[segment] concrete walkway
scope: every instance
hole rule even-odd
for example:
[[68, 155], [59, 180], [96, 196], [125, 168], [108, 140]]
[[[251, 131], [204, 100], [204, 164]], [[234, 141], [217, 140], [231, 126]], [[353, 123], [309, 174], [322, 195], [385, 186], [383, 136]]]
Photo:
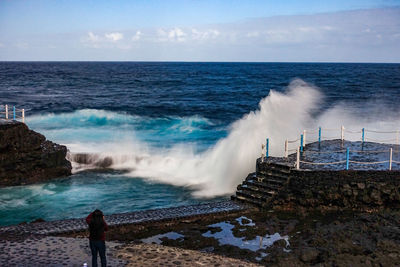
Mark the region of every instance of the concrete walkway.
[[[85, 262], [91, 267], [91, 254], [87, 238], [78, 238], [58, 237], [50, 235], [87, 230], [85, 219], [71, 219], [67, 220], [34, 223], [3, 227], [0, 227], [0, 250], [2, 254], [0, 258], [0, 266], [82, 266]], [[243, 261], [206, 253], [152, 244], [128, 244], [106, 241], [108, 266], [258, 266]], [[247, 206], [230, 201], [224, 201], [204, 204], [134, 212], [106, 216], [106, 220], [110, 226], [114, 226], [175, 219], [177, 220], [194, 216], [201, 216], [215, 213], [244, 210]]]
[[[89, 247], [87, 238], [44, 237], [30, 237], [24, 240], [12, 241], [0, 240], [0, 250], [2, 254], [0, 257], [0, 266], [43, 267], [47, 266], [60, 267], [58, 266], [81, 267], [85, 262], [88, 266], [92, 266], [91, 261], [91, 253]], [[186, 266], [190, 267], [201, 266], [220, 266], [251, 267], [260, 265], [240, 260], [213, 254], [153, 244], [124, 244], [116, 242], [106, 242], [107, 267], [122, 266], [134, 266], [143, 267], [147, 266], [151, 267], [156, 266]], [[98, 257], [98, 263], [100, 267], [100, 260]]]
[[[56, 237], [32, 236], [22, 240], [16, 240], [12, 241], [4, 240], [0, 240], [0, 249], [1, 253], [0, 260], [0, 266], [5, 266], [9, 267], [16, 266], [33, 266], [37, 267], [46, 266], [64, 266], [81, 267], [85, 262], [91, 267], [91, 254], [89, 246], [89, 242], [87, 238], [74, 238]], [[110, 242], [106, 242], [106, 250], [108, 266], [127, 266], [127, 261], [113, 256], [117, 254], [115, 248], [120, 243]], [[98, 263], [100, 263], [100, 259], [98, 259]]]

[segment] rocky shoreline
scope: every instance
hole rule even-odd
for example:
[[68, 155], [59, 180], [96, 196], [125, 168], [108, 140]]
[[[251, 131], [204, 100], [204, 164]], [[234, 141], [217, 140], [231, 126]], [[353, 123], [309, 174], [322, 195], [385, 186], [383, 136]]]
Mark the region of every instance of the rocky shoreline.
[[70, 175], [72, 167], [70, 162], [66, 159], [67, 149], [65, 146], [59, 145], [48, 140], [41, 134], [29, 129], [24, 123], [4, 119], [0, 119], [0, 186], [12, 186], [42, 182], [56, 178]]
[[[201, 266], [205, 264], [212, 266], [360, 266], [398, 266], [400, 262], [400, 209], [387, 209], [376, 212], [355, 212], [349, 211], [331, 212], [310, 211], [302, 212], [287, 212], [249, 208], [240, 210], [191, 216], [183, 219], [150, 220], [133, 224], [112, 225], [107, 235], [107, 241], [111, 266], [152, 266], [148, 264], [171, 266]], [[40, 266], [48, 262], [60, 267], [64, 262], [69, 266], [81, 266], [84, 259], [90, 261], [87, 243], [88, 231], [84, 230], [55, 234], [36, 234], [20, 232], [0, 233], [0, 248], [7, 253], [0, 258], [0, 263], [9, 266], [19, 266], [11, 263], [24, 263], [30, 254], [32, 264], [27, 266]], [[51, 251], [60, 256], [56, 262], [45, 251]], [[44, 226], [44, 222], [37, 222], [30, 225]], [[220, 239], [224, 236], [230, 237], [231, 241]], [[60, 246], [68, 247], [65, 251]]]

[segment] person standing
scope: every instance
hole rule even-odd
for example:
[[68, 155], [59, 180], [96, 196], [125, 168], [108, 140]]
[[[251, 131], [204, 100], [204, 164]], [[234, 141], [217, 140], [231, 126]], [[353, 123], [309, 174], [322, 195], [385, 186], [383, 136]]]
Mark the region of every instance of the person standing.
[[87, 216], [86, 221], [89, 226], [89, 233], [90, 231], [89, 239], [89, 243], [92, 255], [92, 266], [97, 267], [97, 255], [99, 252], [102, 267], [107, 267], [106, 258], [105, 236], [105, 232], [108, 231], [108, 226], [104, 218], [103, 212], [97, 209], [91, 213]]

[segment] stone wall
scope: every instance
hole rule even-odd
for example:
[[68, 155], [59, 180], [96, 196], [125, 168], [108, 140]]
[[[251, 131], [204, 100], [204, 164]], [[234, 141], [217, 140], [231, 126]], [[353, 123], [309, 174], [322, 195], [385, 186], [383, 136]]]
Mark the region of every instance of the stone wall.
[[67, 147], [50, 142], [42, 135], [29, 129], [25, 124], [20, 122], [7, 120], [0, 120], [0, 186], [6, 186], [27, 184], [39, 182], [62, 176], [66, 176], [71, 174], [71, 163], [66, 159]]
[[396, 207], [400, 207], [400, 171], [320, 171], [292, 170], [289, 181], [270, 202], [274, 209], [286, 210], [297, 209], [336, 210], [346, 209], [355, 210], [362, 210], [366, 211], [380, 209]]

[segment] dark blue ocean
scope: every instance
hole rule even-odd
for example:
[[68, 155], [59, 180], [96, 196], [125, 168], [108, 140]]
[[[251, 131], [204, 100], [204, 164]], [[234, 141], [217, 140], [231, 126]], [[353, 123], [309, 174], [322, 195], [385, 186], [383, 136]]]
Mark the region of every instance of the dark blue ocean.
[[[14, 224], [39, 218], [47, 220], [82, 217], [95, 208], [100, 208], [107, 214], [182, 205], [228, 198], [246, 175], [255, 168], [255, 159], [262, 154], [261, 145], [269, 137], [271, 155], [283, 155], [284, 139], [295, 140], [304, 129], [309, 130], [308, 141], [315, 141], [314, 130], [321, 126], [326, 138], [338, 138], [342, 124], [347, 128], [346, 140], [360, 140], [359, 129], [389, 131], [400, 129], [400, 64], [280, 63], [187, 63], [135, 62], [0, 62], [0, 104], [25, 108], [26, 122], [30, 128], [43, 134], [50, 140], [67, 146], [72, 162], [76, 153], [86, 153], [91, 157], [93, 165], [73, 162], [74, 174], [70, 177], [39, 184], [0, 189], [0, 225]], [[110, 157], [113, 163], [111, 169], [98, 171], [95, 163]], [[370, 132], [367, 137], [387, 141], [394, 137]]]

